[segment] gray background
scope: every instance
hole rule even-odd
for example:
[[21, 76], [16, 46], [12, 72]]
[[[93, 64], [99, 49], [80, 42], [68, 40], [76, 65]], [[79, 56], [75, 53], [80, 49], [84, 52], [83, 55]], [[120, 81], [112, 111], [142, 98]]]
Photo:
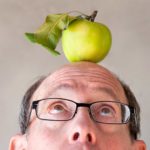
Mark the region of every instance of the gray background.
[[[28, 42], [24, 37], [24, 32], [34, 32], [44, 20], [46, 15], [52, 13], [69, 12], [67, 11], [77, 10], [90, 15], [92, 11], [96, 9], [99, 11], [96, 21], [104, 23], [111, 29], [113, 37], [113, 41], [111, 50], [108, 56], [100, 63], [117, 74], [131, 86], [141, 106], [142, 112], [142, 118], [141, 122], [142, 132], [141, 138], [145, 140], [150, 150], [149, 136], [150, 132], [150, 118], [149, 120], [150, 112], [150, 73], [149, 69], [150, 63], [150, 7], [150, 0], [59, 0], [4, 0], [0, 0], [0, 150], [7, 150], [10, 137], [19, 131], [17, 119], [19, 111], [20, 102], [25, 91], [31, 83], [32, 83], [41, 75], [46, 74], [56, 69], [62, 65], [68, 63], [63, 54], [57, 57], [53, 57], [47, 50], [38, 45]], [[63, 53], [61, 49], [61, 42], [57, 48]]]

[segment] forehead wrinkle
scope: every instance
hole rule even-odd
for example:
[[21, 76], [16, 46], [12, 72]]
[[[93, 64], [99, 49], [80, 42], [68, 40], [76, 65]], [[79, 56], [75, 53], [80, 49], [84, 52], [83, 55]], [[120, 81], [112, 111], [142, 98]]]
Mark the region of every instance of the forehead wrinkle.
[[[114, 98], [116, 94], [117, 96], [120, 90], [121, 92], [121, 86], [118, 80], [111, 72], [106, 69], [96, 68], [88, 68], [68, 67], [70, 68], [66, 67], [68, 68], [63, 68], [54, 72], [54, 73], [47, 77], [47, 78], [44, 82], [46, 89], [46, 90], [50, 88], [51, 85], [54, 89], [58, 88], [55, 86], [60, 86], [60, 88], [65, 87], [69, 89], [70, 87], [70, 89], [76, 86], [75, 81], [76, 80], [80, 80], [80, 85], [82, 80], [84, 83], [89, 82], [90, 85], [90, 82], [97, 82], [100, 84], [106, 85], [114, 91]], [[64, 85], [56, 85], [62, 83]], [[54, 91], [52, 88], [51, 91]], [[72, 85], [71, 83], [72, 81]]]
[[[118, 99], [118, 97], [114, 91], [110, 88], [109, 87], [105, 87], [101, 86], [102, 87], [96, 86], [98, 87], [94, 87], [93, 90], [99, 92], [103, 92], [109, 95], [113, 98], [113, 100], [117, 101], [121, 101]], [[106, 100], [110, 100], [108, 99], [103, 99]]]
[[108, 85], [108, 80], [107, 82], [103, 81], [102, 80], [99, 84], [97, 80], [91, 81], [92, 80], [87, 80], [84, 78], [83, 80], [78, 82], [79, 81], [75, 79], [59, 80], [59, 82], [55, 83], [55, 86], [51, 89], [53, 90], [48, 91], [47, 95], [49, 96], [56, 92], [58, 91], [56, 90], [62, 90], [60, 89], [67, 90], [73, 90], [78, 89], [79, 91], [79, 87], [81, 89], [86, 88], [84, 89], [88, 89], [88, 88], [94, 91], [103, 92], [111, 96], [114, 100], [119, 101], [120, 98], [118, 98], [117, 93], [115, 87], [117, 86], [111, 87], [113, 86]]
[[61, 83], [56, 84], [48, 94], [50, 95], [58, 91], [59, 90], [73, 90], [77, 87], [76, 86], [75, 80], [70, 80], [66, 81], [63, 82], [62, 80]]
[[[47, 82], [47, 81], [41, 85], [36, 93], [40, 93], [38, 95], [43, 98], [48, 98], [58, 91], [59, 90], [63, 89], [68, 90], [74, 90], [72, 89], [76, 88], [77, 85], [74, 79], [69, 79], [67, 80], [59, 80], [51, 82], [52, 81]], [[40, 99], [42, 98], [37, 98]]]
[[[112, 88], [113, 88], [113, 90], [117, 92], [117, 91], [121, 91], [122, 87], [118, 84], [120, 84], [117, 79], [113, 76], [107, 75], [109, 74], [104, 73], [96, 72], [98, 73], [89, 72], [85, 71], [84, 73], [83, 71], [81, 72], [82, 71], [76, 72], [72, 71], [73, 73], [72, 75], [71, 72], [69, 72], [64, 74], [64, 73], [61, 74], [58, 79], [60, 82], [63, 78], [63, 80], [69, 80], [71, 77], [71, 79], [73, 78], [75, 79], [79, 77], [83, 80], [82, 81], [94, 82], [96, 83], [108, 85]], [[69, 73], [70, 76], [68, 78], [68, 73]], [[61, 80], [61, 76], [62, 74], [62, 78]], [[57, 79], [56, 77], [56, 79], [55, 82]], [[115, 95], [117, 95], [116, 93]]]
[[96, 77], [96, 81], [98, 79], [106, 80], [104, 79], [109, 78], [109, 82], [114, 84], [114, 82], [117, 83], [117, 82], [119, 83], [117, 78], [110, 72], [104, 69], [90, 68], [81, 68], [83, 69], [79, 68], [65, 68], [63, 69], [58, 71], [54, 73], [52, 77], [55, 79], [53, 80], [58, 80], [56, 79], [60, 80], [61, 78], [65, 79], [77, 77], [81, 76], [85, 78], [86, 76], [89, 80], [90, 77], [90, 80], [95, 80]]
[[99, 86], [101, 85], [97, 84], [97, 82], [93, 85], [95, 86], [91, 86], [90, 82], [89, 81], [87, 82], [82, 81], [78, 83], [76, 80], [72, 79], [68, 80], [66, 83], [65, 79], [63, 83], [63, 80], [60, 84], [60, 81], [58, 85], [57, 83], [55, 87], [54, 86], [52, 90], [48, 91], [47, 96], [49, 96], [58, 91], [59, 90], [73, 90], [84, 87], [85, 88], [89, 88], [93, 90], [94, 91], [103, 92], [111, 96], [111, 98], [112, 96], [114, 100], [119, 101], [117, 96], [113, 89], [112, 88], [104, 86]]

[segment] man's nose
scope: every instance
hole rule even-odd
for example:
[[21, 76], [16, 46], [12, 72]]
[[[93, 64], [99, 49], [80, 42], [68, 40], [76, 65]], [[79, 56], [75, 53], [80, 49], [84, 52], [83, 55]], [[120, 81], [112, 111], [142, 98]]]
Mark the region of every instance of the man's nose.
[[87, 110], [78, 110], [78, 111], [75, 117], [71, 120], [70, 121], [69, 139], [70, 143], [74, 143], [78, 142], [81, 143], [85, 143], [94, 144], [96, 141], [96, 130], [95, 121], [94, 123], [92, 119], [91, 119]]

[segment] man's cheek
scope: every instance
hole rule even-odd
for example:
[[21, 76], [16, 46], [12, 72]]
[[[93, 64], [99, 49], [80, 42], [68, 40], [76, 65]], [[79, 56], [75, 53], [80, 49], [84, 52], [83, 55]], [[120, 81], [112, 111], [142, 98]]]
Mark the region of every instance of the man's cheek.
[[45, 148], [46, 145], [54, 143], [52, 144], [55, 144], [59, 140], [63, 132], [63, 129], [62, 128], [64, 123], [52, 121], [53, 122], [49, 121], [42, 121], [38, 120], [35, 124], [33, 124], [29, 131], [28, 138], [28, 143], [31, 149], [35, 148], [37, 147], [38, 149], [43, 147]]
[[31, 135], [32, 133], [39, 136], [40, 138], [42, 135], [43, 139], [45, 137], [43, 136], [51, 138], [52, 136], [52, 140], [53, 139], [58, 136], [58, 138], [61, 133], [65, 125], [65, 122], [51, 121], [45, 121], [37, 120], [39, 121], [34, 124], [36, 125], [31, 127], [33, 128], [30, 130]]
[[47, 128], [45, 129], [55, 131], [56, 129], [56, 131], [60, 130], [64, 125], [65, 127], [65, 122], [61, 121], [44, 121], [44, 123], [43, 121], [41, 125], [43, 128]]
[[125, 130], [125, 132], [128, 132], [128, 128], [124, 125], [119, 125], [113, 124], [109, 125], [111, 124], [98, 124], [98, 126], [99, 130], [105, 134], [109, 134], [108, 135], [112, 134], [123, 133], [121, 132]]

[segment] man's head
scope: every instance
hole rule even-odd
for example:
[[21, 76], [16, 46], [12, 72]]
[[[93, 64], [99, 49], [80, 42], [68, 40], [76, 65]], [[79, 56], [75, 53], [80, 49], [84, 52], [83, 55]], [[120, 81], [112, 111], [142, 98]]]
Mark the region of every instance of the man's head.
[[[10, 150], [35, 150], [46, 150], [51, 149], [55, 150], [64, 149], [66, 150], [81, 149], [115, 150], [145, 149], [145, 144], [141, 141], [136, 139], [139, 132], [139, 107], [134, 96], [127, 86], [121, 82], [118, 78], [105, 68], [97, 64], [86, 62], [78, 62], [80, 63], [75, 63], [64, 66], [50, 75], [41, 79], [28, 90], [23, 101], [20, 123], [22, 133], [12, 138], [10, 145]], [[128, 105], [136, 108], [136, 110], [130, 117], [129, 123], [125, 124], [121, 124], [122, 120], [121, 113], [125, 116], [129, 113], [122, 104]], [[80, 103], [80, 107], [74, 113], [75, 107], [70, 101], [53, 101], [54, 98], [58, 98], [70, 100], [76, 103]], [[36, 112], [35, 109], [31, 109], [32, 101], [42, 100], [37, 105]], [[76, 115], [73, 118], [67, 121], [62, 121], [70, 117], [71, 112]], [[97, 102], [89, 108], [84, 106]], [[101, 123], [94, 121], [94, 118], [101, 122]], [[56, 121], [47, 121], [49, 119], [54, 119]], [[109, 123], [117, 123], [115, 124], [107, 124]], [[42, 104], [43, 100], [44, 98], [44, 103]], [[47, 120], [40, 120], [42, 119], [47, 119]]]

